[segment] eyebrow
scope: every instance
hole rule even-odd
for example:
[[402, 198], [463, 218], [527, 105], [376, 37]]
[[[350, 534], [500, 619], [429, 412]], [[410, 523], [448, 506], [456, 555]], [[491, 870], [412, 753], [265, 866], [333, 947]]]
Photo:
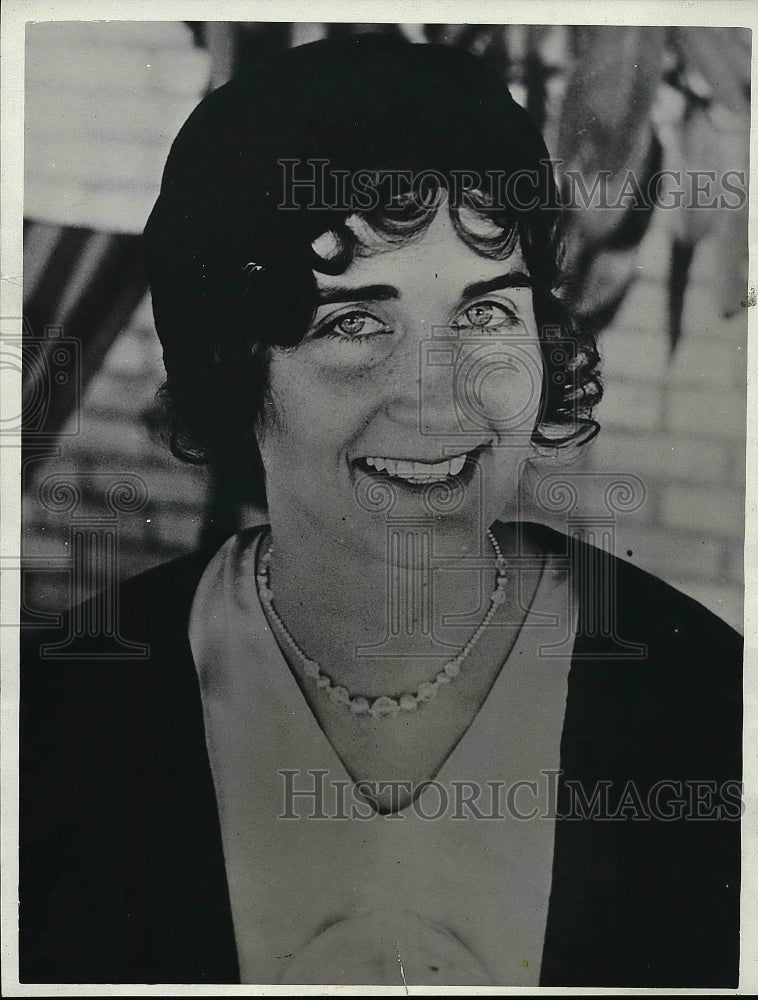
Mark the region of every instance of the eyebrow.
[[[325, 305], [343, 302], [355, 302], [382, 301], [400, 298], [399, 290], [391, 285], [375, 284], [364, 286], [334, 286], [328, 289], [319, 289], [318, 304]], [[469, 284], [464, 287], [461, 298], [466, 299], [473, 298], [492, 291], [513, 288], [532, 287], [532, 282], [529, 276], [522, 272], [513, 271], [488, 280]]]
[[396, 287], [389, 285], [376, 284], [359, 287], [343, 286], [334, 286], [328, 289], [319, 290], [318, 301], [320, 305], [342, 302], [363, 301], [377, 301], [399, 298], [399, 293]]
[[532, 284], [531, 278], [523, 272], [513, 271], [486, 281], [476, 282], [465, 286], [462, 295], [463, 299], [476, 297], [489, 292], [509, 288], [530, 288]]

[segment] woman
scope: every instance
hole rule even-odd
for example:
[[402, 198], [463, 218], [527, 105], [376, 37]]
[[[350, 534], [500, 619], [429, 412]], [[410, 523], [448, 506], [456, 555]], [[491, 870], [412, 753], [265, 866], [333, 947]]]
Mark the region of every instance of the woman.
[[739, 873], [740, 640], [723, 622], [656, 579], [523, 516], [524, 486], [540, 453], [581, 446], [598, 431], [590, 413], [600, 393], [593, 339], [572, 327], [561, 300], [558, 200], [543, 140], [501, 82], [477, 58], [453, 49], [364, 35], [292, 49], [212, 94], [195, 111], [175, 142], [146, 235], [149, 271], [177, 452], [238, 476], [269, 522], [122, 586], [120, 635], [149, 647], [147, 662], [115, 664], [82, 645], [64, 666], [49, 667], [29, 641], [23, 699], [21, 963], [25, 981], [437, 984], [443, 985], [734, 986], [737, 980]]

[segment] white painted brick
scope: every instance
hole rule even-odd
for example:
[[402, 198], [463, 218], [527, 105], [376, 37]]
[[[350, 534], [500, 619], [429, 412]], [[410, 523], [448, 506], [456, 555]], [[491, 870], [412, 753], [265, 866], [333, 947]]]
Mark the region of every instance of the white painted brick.
[[61, 444], [61, 454], [38, 461], [31, 462], [27, 465], [22, 485], [25, 496], [37, 490], [41, 481], [49, 475], [56, 474], [61, 476], [74, 475], [81, 472], [82, 466], [81, 460], [77, 457], [68, 454], [65, 439]]
[[[658, 275], [655, 280], [646, 280], [639, 278], [631, 285], [617, 314], [607, 331], [623, 335], [625, 331], [644, 331], [660, 337], [665, 346], [667, 339], [666, 327], [667, 305], [665, 279], [663, 275]], [[601, 343], [606, 334], [604, 332], [601, 336]]]
[[570, 511], [556, 510], [556, 504], [551, 504], [549, 494], [544, 502], [540, 501], [541, 491], [536, 486], [533, 499], [525, 505], [521, 516], [526, 520], [532, 519], [549, 525], [561, 531], [565, 531], [570, 520], [575, 524], [582, 523], [589, 526], [606, 523], [610, 516], [614, 517], [617, 530], [628, 533], [655, 523], [657, 516], [657, 484], [641, 483], [644, 494], [640, 507], [631, 511], [609, 510], [606, 491], [609, 485], [608, 477], [594, 474], [584, 475], [580, 473], [574, 476], [569, 473], [561, 475], [560, 482], [566, 481], [569, 489], [575, 490], [576, 498]]
[[[110, 97], [110, 105], [94, 100], [89, 92], [82, 94], [81, 88], [58, 86], [53, 91], [48, 84], [32, 83], [27, 89], [27, 120], [29, 124], [28, 134], [33, 141], [39, 139], [48, 144], [60, 143], [74, 135], [79, 137], [85, 147], [91, 141], [99, 140], [121, 145], [127, 143], [148, 148], [158, 146], [167, 149], [176, 132], [202, 96], [200, 89], [188, 97], [172, 95], [159, 91], [124, 91]], [[30, 161], [29, 170], [35, 170], [35, 164]]]
[[745, 553], [744, 546], [738, 542], [730, 542], [726, 547], [725, 558], [727, 578], [734, 583], [743, 584], [744, 580], [744, 567]]
[[663, 523], [671, 527], [695, 533], [703, 532], [706, 537], [725, 536], [739, 540], [743, 537], [744, 525], [744, 497], [741, 492], [727, 488], [674, 486], [670, 485], [663, 488], [661, 500], [661, 516]]
[[184, 23], [177, 21], [140, 21], [136, 20], [116, 21], [64, 21], [32, 22], [27, 25], [27, 44], [30, 49], [49, 48], [51, 58], [60, 57], [61, 52], [70, 50], [78, 45], [106, 45], [140, 47], [149, 50], [157, 47], [170, 49], [183, 48], [192, 41], [190, 29]]
[[620, 531], [616, 555], [664, 579], [674, 576], [706, 580], [717, 580], [721, 569], [722, 555], [720, 543], [710, 538], [665, 530], [661, 528]]
[[718, 285], [719, 275], [722, 265], [722, 250], [718, 239], [713, 236], [709, 236], [700, 241], [695, 251], [690, 270], [690, 277], [691, 287], [697, 286], [715, 289]]
[[22, 513], [24, 528], [22, 536], [20, 550], [22, 557], [32, 560], [41, 559], [55, 559], [68, 557], [66, 524], [61, 517], [52, 515], [39, 503], [36, 493], [24, 497]]
[[197, 546], [202, 528], [203, 516], [202, 507], [198, 506], [196, 510], [182, 511], [163, 509], [157, 505], [152, 515], [152, 524], [156, 536], [164, 548], [168, 548], [178, 551], [189, 551]]
[[605, 395], [597, 410], [597, 418], [602, 425], [611, 428], [628, 428], [650, 430], [659, 426], [661, 421], [663, 400], [663, 387], [650, 384], [637, 384], [609, 378], [605, 380]]
[[[118, 514], [118, 537], [119, 551], [136, 548], [145, 553], [165, 549], [185, 551], [197, 545], [202, 523], [202, 506], [184, 509], [166, 501], [156, 502], [149, 475], [144, 477], [148, 490], [148, 501], [141, 510]], [[68, 557], [69, 553], [67, 545], [72, 517], [94, 523], [113, 517], [105, 500], [104, 485], [95, 478], [88, 478], [81, 475], [77, 476], [82, 485], [82, 499], [75, 512], [52, 511], [40, 503], [30, 499], [26, 505], [24, 556]]]
[[[690, 282], [684, 302], [682, 340], [688, 337], [704, 338], [712, 342], [718, 343], [730, 339], [743, 344], [746, 336], [746, 321], [745, 310], [741, 309], [734, 315], [727, 319], [721, 315], [719, 290], [700, 282]], [[721, 274], [721, 266], [714, 272], [717, 276]]]
[[680, 578], [667, 581], [679, 590], [705, 606], [739, 632], [743, 633], [743, 591], [741, 587], [721, 583], [717, 586], [696, 579]]
[[188, 508], [193, 511], [200, 510], [207, 500], [210, 480], [208, 472], [204, 468], [182, 463], [173, 458], [171, 466], [147, 470], [143, 473], [150, 492], [151, 503], [159, 506], [167, 504], [173, 507]]
[[90, 419], [123, 419], [129, 424], [136, 422], [141, 423], [141, 412], [151, 404], [160, 383], [149, 377], [125, 376], [107, 371], [100, 373], [87, 388], [84, 405], [84, 424]]
[[736, 338], [719, 338], [707, 339], [683, 336], [672, 360], [668, 374], [672, 383], [679, 386], [687, 384], [707, 386], [710, 384], [727, 387], [733, 386], [740, 392], [744, 392], [746, 381], [746, 352], [743, 345], [737, 342]]
[[89, 456], [93, 462], [102, 463], [106, 467], [127, 470], [140, 465], [154, 453], [161, 453], [159, 448], [151, 440], [147, 428], [136, 419], [115, 419], [112, 413], [105, 415], [90, 410], [82, 417], [80, 433], [66, 440], [65, 449], [68, 456], [81, 459]]
[[[156, 36], [151, 43], [137, 37], [126, 35], [118, 29], [123, 22], [101, 23], [94, 32], [83, 22], [51, 24], [44, 40], [37, 32], [29, 35], [26, 56], [26, 78], [31, 81], [75, 87], [88, 91], [95, 85], [99, 95], [138, 90], [144, 92], [176, 88], [175, 78], [192, 80], [196, 89], [202, 88], [208, 77], [209, 63], [207, 51], [195, 48], [189, 30], [183, 27], [181, 37], [175, 34], [169, 52], [163, 51], [160, 43], [162, 24], [155, 24]], [[171, 60], [175, 63], [172, 76], [167, 71], [167, 64]]]
[[671, 237], [665, 224], [666, 219], [660, 212], [653, 216], [652, 223], [641, 242], [635, 266], [635, 271], [639, 281], [651, 281], [657, 283], [661, 281], [668, 271]]
[[722, 482], [729, 474], [732, 462], [729, 451], [717, 442], [672, 435], [663, 435], [656, 431], [633, 434], [603, 429], [591, 446], [590, 456], [595, 468], [634, 472], [646, 481], [650, 477], [668, 482], [675, 481], [686, 481], [695, 483]]
[[[666, 230], [666, 219], [659, 217], [652, 230], [643, 240], [635, 267], [638, 278], [631, 286], [613, 322], [601, 336], [601, 348], [607, 338], [636, 333], [650, 333], [656, 356], [668, 343], [668, 299], [667, 286], [670, 261], [670, 236]], [[713, 344], [719, 344], [732, 339], [738, 344], [744, 344], [746, 336], [746, 317], [743, 310], [727, 319], [721, 315], [720, 288], [723, 265], [723, 252], [717, 239], [708, 238], [697, 248], [692, 264], [682, 317], [683, 332], [680, 347], [691, 340], [706, 340]]]
[[[107, 354], [101, 370], [113, 374], [130, 376], [131, 375], [140, 376], [158, 386], [165, 376], [161, 358], [161, 348], [157, 336], [153, 330], [140, 328], [133, 320], [116, 339]], [[92, 381], [97, 381], [99, 375]]]
[[[101, 23], [93, 34], [90, 26], [55, 23], [28, 35], [25, 150], [26, 162], [25, 212], [28, 217], [64, 224], [83, 225], [113, 231], [139, 233], [156, 198], [164, 163], [172, 140], [206, 89], [209, 68], [207, 52], [194, 48], [187, 26], [156, 24], [156, 42], [147, 48], [132, 37], [120, 35], [120, 22]], [[181, 48], [162, 49], [161, 38], [165, 36], [176, 43], [181, 36]]]
[[744, 440], [735, 442], [731, 450], [732, 452], [729, 475], [729, 480], [732, 485], [744, 491], [746, 483], [746, 450]]
[[745, 436], [745, 390], [732, 388], [717, 389], [692, 387], [673, 387], [667, 392], [665, 401], [666, 425], [671, 431], [711, 438], [719, 438], [731, 441], [742, 441]]
[[53, 178], [59, 182], [70, 179], [91, 191], [99, 191], [103, 185], [103, 179], [107, 178], [108, 188], [139, 188], [160, 179], [166, 157], [166, 150], [158, 145], [107, 140], [92, 136], [83, 141], [81, 136], [69, 130], [68, 137], [54, 137], [32, 132], [26, 144], [25, 154], [30, 177]]
[[634, 326], [615, 324], [601, 335], [599, 347], [602, 359], [602, 371], [605, 379], [628, 381], [632, 379], [641, 379], [647, 381], [664, 382], [668, 373], [668, 350], [665, 330], [661, 327], [648, 330]]
[[[643, 242], [635, 267], [638, 275], [613, 325], [601, 335], [608, 394], [597, 415], [605, 427], [586, 467], [637, 473], [649, 489], [649, 499], [641, 510], [618, 521], [619, 545], [632, 550], [632, 561], [675, 583], [727, 618], [736, 622], [741, 595], [736, 572], [740, 567], [741, 496], [738, 489], [704, 489], [707, 484], [739, 482], [742, 418], [732, 396], [705, 386], [741, 386], [745, 337], [745, 314], [725, 322], [718, 314], [719, 247], [712, 239], [697, 248], [685, 310], [683, 340], [670, 368], [667, 364], [666, 287], [671, 238], [660, 215]], [[157, 194], [162, 162], [170, 142], [199, 95], [203, 54], [191, 48], [185, 25], [129, 22], [29, 25], [30, 36], [44, 57], [31, 56], [26, 121], [41, 137], [30, 136], [27, 206], [37, 217], [139, 232]], [[64, 443], [64, 454], [55, 460], [57, 469], [120, 469], [143, 476], [151, 498], [147, 510], [124, 521], [121, 571], [125, 577], [195, 545], [207, 492], [207, 473], [180, 464], [152, 441], [138, 419], [144, 397], [128, 376], [161, 382], [160, 352], [146, 300], [128, 333], [118, 340], [85, 401], [80, 438]], [[59, 553], [66, 530], [61, 517], [26, 501], [28, 543], [39, 552]], [[66, 183], [48, 167], [55, 137], [80, 136], [79, 149], [67, 152], [73, 177]], [[666, 411], [670, 435], [661, 431], [663, 387], [671, 378], [677, 384]], [[587, 516], [604, 505], [591, 488], [582, 490], [581, 511]], [[50, 600], [57, 590], [47, 579], [37, 589]], [[256, 524], [264, 515], [247, 511], [242, 520]], [[103, 500], [93, 488], [89, 500], [95, 511]], [[123, 87], [126, 79], [140, 79], [140, 91]], [[61, 51], [67, 53], [68, 66], [57, 72]], [[95, 85], [81, 79], [97, 67]], [[111, 47], [110, 73], [101, 69]], [[107, 417], [119, 410], [125, 419]]]
[[185, 102], [197, 102], [201, 91], [207, 86], [210, 75], [210, 58], [208, 50], [182, 46], [180, 56], [182, 63], [182, 72], [177, 74], [177, 51], [156, 47], [150, 55], [153, 85], [164, 97], [170, 95]]
[[43, 624], [40, 619], [41, 615], [57, 614], [63, 611], [73, 603], [70, 592], [71, 586], [70, 579], [66, 572], [29, 566], [24, 570], [21, 614], [24, 621], [28, 621], [32, 627]]
[[134, 328], [135, 332], [140, 336], [145, 337], [151, 340], [155, 337], [155, 330], [152, 309], [152, 300], [148, 292], [137, 307], [130, 321], [130, 328]]
[[140, 546], [132, 548], [125, 548], [120, 557], [119, 568], [121, 580], [126, 580], [146, 570], [167, 562], [179, 553], [163, 550], [153, 550], [145, 552]]
[[25, 215], [29, 218], [61, 225], [83, 226], [101, 230], [134, 234], [140, 234], [158, 195], [160, 179], [158, 176], [153, 187], [136, 187], [94, 191], [84, 183], [71, 179], [58, 180], [54, 178], [28, 176], [25, 182]]

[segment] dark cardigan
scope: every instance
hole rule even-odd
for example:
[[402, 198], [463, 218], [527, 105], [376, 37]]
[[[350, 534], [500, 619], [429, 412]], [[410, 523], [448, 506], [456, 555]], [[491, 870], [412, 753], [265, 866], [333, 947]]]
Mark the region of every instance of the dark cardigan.
[[[570, 792], [580, 784], [587, 800], [602, 781], [624, 818], [559, 818], [556, 823], [554, 864], [541, 974], [541, 985], [609, 987], [734, 987], [738, 986], [740, 857], [741, 699], [742, 639], [718, 618], [656, 578], [599, 551], [541, 527], [545, 545], [569, 558], [581, 581], [579, 623], [569, 677], [558, 789], [559, 814], [568, 814], [580, 799]], [[65, 618], [61, 630], [26, 636], [22, 645], [21, 734], [20, 974], [22, 983], [236, 983], [239, 973], [214, 788], [206, 749], [200, 692], [186, 632], [192, 597], [212, 551], [206, 549], [164, 565], [120, 585], [119, 636], [147, 646], [143, 659], [125, 659], [103, 653], [103, 638], [79, 637], [63, 659], [40, 655], [40, 646], [62, 641], [73, 619]], [[644, 818], [650, 787], [668, 780], [660, 801], [665, 809], [680, 790], [701, 818]], [[608, 580], [615, 580], [617, 634], [604, 635], [602, 607]], [[646, 655], [629, 658], [626, 643], [642, 644]]]

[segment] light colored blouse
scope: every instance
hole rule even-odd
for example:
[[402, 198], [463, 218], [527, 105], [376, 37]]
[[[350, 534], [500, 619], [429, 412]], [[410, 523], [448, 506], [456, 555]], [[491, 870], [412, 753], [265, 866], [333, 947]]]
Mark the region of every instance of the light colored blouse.
[[378, 815], [355, 790], [351, 778], [317, 722], [265, 619], [255, 587], [256, 550], [264, 534], [253, 528], [229, 539], [207, 566], [195, 594], [190, 621], [190, 641], [201, 687], [207, 745], [215, 785], [242, 983], [538, 986], [551, 882], [554, 836], [554, 802], [569, 671], [576, 621], [568, 571], [549, 556], [527, 616], [509, 656], [470, 727], [417, 799], [398, 812]]

